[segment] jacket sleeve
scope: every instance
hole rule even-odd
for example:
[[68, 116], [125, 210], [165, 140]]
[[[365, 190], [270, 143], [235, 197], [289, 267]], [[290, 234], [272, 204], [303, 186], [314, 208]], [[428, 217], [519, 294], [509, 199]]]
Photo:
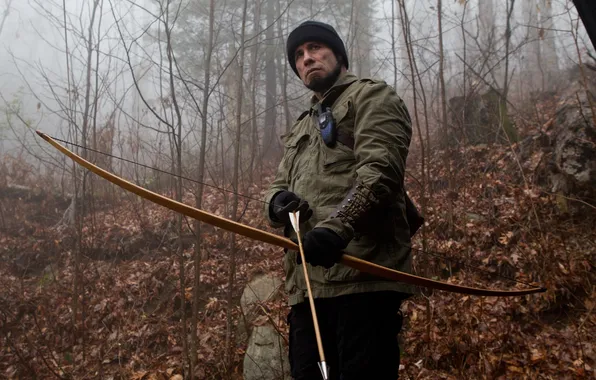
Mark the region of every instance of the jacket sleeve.
[[[284, 224], [272, 219], [270, 212], [270, 204], [276, 194], [281, 191], [289, 189], [288, 188], [287, 178], [288, 174], [288, 169], [285, 164], [286, 161], [284, 156], [279, 164], [277, 172], [274, 180], [265, 194], [264, 201], [264, 214], [269, 223], [271, 227], [277, 228], [285, 226]], [[286, 152], [284, 152], [285, 157]]]
[[330, 228], [348, 241], [353, 238], [355, 224], [375, 207], [382, 207], [391, 203], [395, 196], [404, 192], [403, 188], [406, 160], [412, 135], [411, 119], [403, 101], [390, 86], [383, 82], [367, 83], [355, 97], [354, 153], [357, 161], [355, 184], [338, 208], [329, 218], [319, 223], [318, 226]]

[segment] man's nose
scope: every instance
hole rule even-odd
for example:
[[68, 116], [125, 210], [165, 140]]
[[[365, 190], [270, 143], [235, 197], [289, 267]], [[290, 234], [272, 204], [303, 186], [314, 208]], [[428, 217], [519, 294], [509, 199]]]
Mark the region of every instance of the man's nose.
[[313, 56], [307, 51], [304, 52], [303, 61], [304, 65], [306, 66], [311, 63], [315, 61], [314, 60]]

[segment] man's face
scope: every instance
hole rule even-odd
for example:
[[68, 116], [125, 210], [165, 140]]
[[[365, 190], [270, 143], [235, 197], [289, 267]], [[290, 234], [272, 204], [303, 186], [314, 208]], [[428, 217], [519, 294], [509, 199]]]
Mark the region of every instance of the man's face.
[[342, 70], [342, 66], [339, 63], [333, 51], [325, 45], [319, 42], [307, 42], [296, 48], [295, 57], [296, 68], [301, 79], [307, 88], [319, 93], [323, 93], [330, 88], [337, 79]]

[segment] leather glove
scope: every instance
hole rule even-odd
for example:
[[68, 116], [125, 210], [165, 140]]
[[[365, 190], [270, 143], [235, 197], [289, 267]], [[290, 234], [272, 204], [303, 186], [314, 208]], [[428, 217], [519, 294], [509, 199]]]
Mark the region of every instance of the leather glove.
[[[304, 235], [302, 240], [305, 260], [313, 266], [322, 266], [328, 269], [331, 268], [334, 264], [339, 262], [342, 256], [342, 252], [348, 244], [345, 240], [332, 230], [324, 227], [316, 227]], [[297, 259], [298, 265], [302, 263], [299, 253]]]
[[312, 216], [313, 212], [309, 207], [308, 202], [298, 197], [295, 193], [285, 190], [283, 190], [275, 195], [272, 200], [269, 207], [270, 216], [272, 220], [288, 225], [291, 223], [289, 216], [290, 212], [299, 211], [300, 213], [300, 218], [299, 223], [304, 223]]

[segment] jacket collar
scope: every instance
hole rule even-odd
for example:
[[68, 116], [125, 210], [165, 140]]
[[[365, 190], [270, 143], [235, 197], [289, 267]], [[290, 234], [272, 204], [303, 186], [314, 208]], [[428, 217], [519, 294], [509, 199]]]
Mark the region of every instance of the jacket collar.
[[[348, 72], [344, 72], [346, 73], [341, 74], [337, 80], [329, 90], [324, 94], [322, 99], [320, 100], [321, 104], [325, 104], [326, 106], [330, 107], [336, 99], [340, 96], [343, 91], [353, 83], [358, 80], [358, 76]], [[319, 98], [313, 94], [311, 98], [311, 114], [315, 111], [319, 102]]]

